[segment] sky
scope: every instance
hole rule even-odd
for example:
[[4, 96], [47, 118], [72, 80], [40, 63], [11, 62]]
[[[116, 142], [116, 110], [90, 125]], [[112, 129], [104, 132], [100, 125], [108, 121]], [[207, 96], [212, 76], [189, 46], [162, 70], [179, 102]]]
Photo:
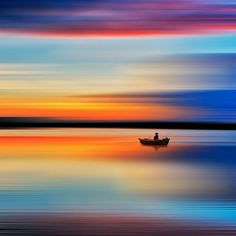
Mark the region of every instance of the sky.
[[235, 121], [235, 106], [236, 44], [236, 1], [206, 0], [118, 0], [50, 0], [44, 1], [10, 0], [0, 2], [0, 116], [47, 117], [84, 120], [183, 120], [206, 121]]

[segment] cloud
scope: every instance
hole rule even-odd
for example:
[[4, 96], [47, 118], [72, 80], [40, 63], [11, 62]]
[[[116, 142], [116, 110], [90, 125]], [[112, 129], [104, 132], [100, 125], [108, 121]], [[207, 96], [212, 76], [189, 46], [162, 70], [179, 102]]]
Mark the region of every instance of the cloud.
[[123, 82], [129, 89], [134, 87], [137, 92], [138, 90], [142, 91], [165, 91], [188, 90], [202, 90], [206, 89], [210, 90], [215, 89], [236, 89], [236, 84], [235, 80], [236, 72], [235, 66], [236, 54], [232, 53], [199, 53], [195, 54], [179, 54], [148, 58], [145, 60], [134, 63], [127, 65], [123, 73]]
[[45, 1], [18, 0], [0, 1], [0, 32], [10, 32], [32, 34], [38, 34], [42, 36], [64, 36], [68, 37], [93, 36], [121, 36], [154, 35], [201, 34], [218, 32], [233, 31], [236, 29], [236, 1], [230, 4], [217, 0], [206, 1], [196, 0], [94, 0], [90, 1], [82, 0], [49, 0]]

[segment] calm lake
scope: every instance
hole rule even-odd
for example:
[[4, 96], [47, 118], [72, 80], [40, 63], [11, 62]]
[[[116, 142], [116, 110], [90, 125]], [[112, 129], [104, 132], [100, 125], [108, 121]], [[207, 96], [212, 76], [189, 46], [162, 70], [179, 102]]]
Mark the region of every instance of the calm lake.
[[27, 130], [0, 130], [0, 214], [3, 220], [5, 215], [9, 214], [26, 216], [30, 214], [39, 215], [52, 214], [81, 215], [104, 216], [111, 215], [115, 217], [138, 217], [142, 219], [152, 218], [152, 222], [163, 220], [183, 223], [192, 227], [236, 227], [236, 131], [208, 131], [158, 130], [161, 137], [170, 137], [170, 144], [166, 147], [143, 146], [138, 142], [138, 137], [153, 137], [155, 130], [118, 129], [29, 129]]

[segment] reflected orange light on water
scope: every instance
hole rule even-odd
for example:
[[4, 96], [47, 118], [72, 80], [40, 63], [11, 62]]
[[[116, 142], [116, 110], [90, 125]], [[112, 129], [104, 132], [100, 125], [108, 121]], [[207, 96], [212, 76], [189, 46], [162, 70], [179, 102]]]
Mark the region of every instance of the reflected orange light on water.
[[[109, 160], [118, 159], [135, 159], [139, 157], [143, 157], [144, 152], [148, 153], [152, 153], [154, 151], [152, 148], [148, 149], [143, 148], [138, 142], [138, 138], [125, 137], [119, 138], [121, 137], [104, 137], [84, 136], [86, 137], [79, 136], [75, 137], [51, 136], [0, 136], [0, 141], [2, 145], [0, 152], [0, 156], [14, 156], [14, 155], [26, 157], [36, 157], [42, 155], [45, 157], [57, 157], [83, 159], [105, 159]], [[123, 149], [124, 144], [127, 148]]]
[[[132, 193], [138, 196], [146, 195], [151, 197], [155, 196], [188, 195], [208, 194], [226, 191], [223, 183], [224, 179], [214, 180], [219, 177], [217, 168], [211, 168], [209, 176], [209, 167], [199, 166], [194, 166], [172, 162], [164, 162], [164, 158], [175, 154], [187, 148], [180, 145], [172, 143], [169, 147], [163, 147], [156, 148], [144, 146], [139, 143], [135, 132], [111, 130], [105, 131], [95, 131], [91, 129], [84, 129], [78, 130], [71, 136], [68, 135], [71, 131], [62, 130], [57, 133], [54, 131], [40, 130], [13, 131], [7, 135], [2, 130], [0, 137], [1, 148], [0, 151], [0, 169], [1, 177], [0, 186], [2, 189], [7, 188], [21, 188], [21, 186], [29, 185], [33, 188], [37, 188], [42, 185], [49, 185], [60, 180], [65, 182], [69, 180], [77, 182], [95, 182], [100, 181], [111, 182], [123, 191]], [[144, 131], [140, 131], [140, 134], [144, 133]]]

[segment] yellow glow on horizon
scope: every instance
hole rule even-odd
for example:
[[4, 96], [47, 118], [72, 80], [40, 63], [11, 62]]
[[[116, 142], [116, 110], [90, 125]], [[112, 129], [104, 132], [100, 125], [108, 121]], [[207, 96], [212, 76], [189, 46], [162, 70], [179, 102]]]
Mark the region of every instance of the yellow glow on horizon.
[[[128, 100], [124, 102], [115, 101], [113, 97], [109, 95], [105, 100], [101, 100], [94, 98], [90, 101], [86, 101], [86, 98], [54, 97], [49, 97], [39, 98], [28, 96], [23, 97], [16, 96], [8, 98], [6, 97], [1, 100], [0, 109], [1, 116], [29, 116], [50, 117], [59, 118], [76, 119], [99, 120], [140, 120], [147, 119], [145, 120], [158, 119], [170, 119], [179, 118], [185, 116], [186, 118], [186, 113], [185, 108], [166, 104], [158, 104], [133, 102]], [[190, 114], [189, 109], [187, 114]]]

